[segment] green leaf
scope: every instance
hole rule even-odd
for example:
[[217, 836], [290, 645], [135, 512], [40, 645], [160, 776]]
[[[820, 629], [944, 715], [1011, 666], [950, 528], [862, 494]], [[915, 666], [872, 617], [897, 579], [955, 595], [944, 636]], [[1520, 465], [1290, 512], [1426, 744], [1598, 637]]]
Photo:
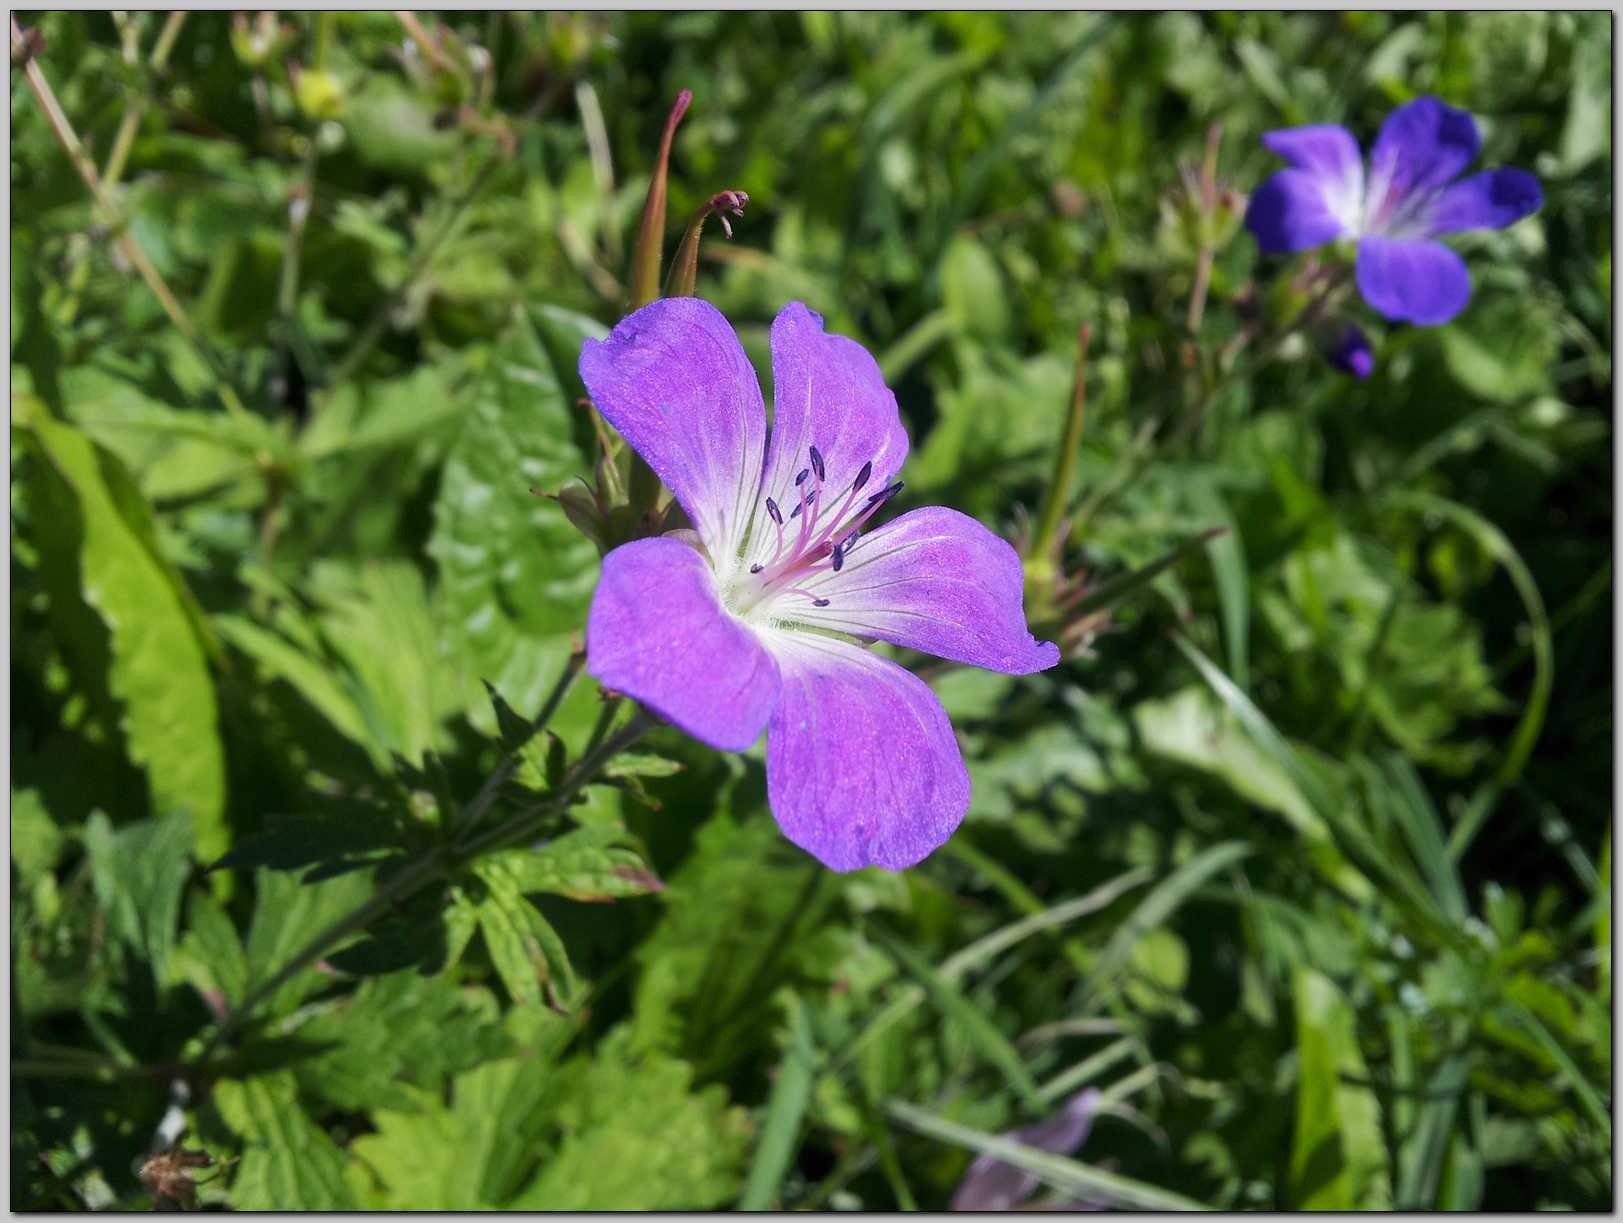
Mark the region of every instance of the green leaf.
[[921, 1134], [990, 1156], [1036, 1176], [1044, 1183], [1073, 1199], [1102, 1200], [1124, 1208], [1157, 1211], [1187, 1211], [1207, 1209], [1198, 1202], [1170, 1191], [1034, 1148], [1006, 1137], [985, 1133], [943, 1118], [897, 1099], [886, 1102], [886, 1111], [909, 1128]]
[[488, 991], [465, 988], [446, 974], [426, 977], [414, 971], [367, 978], [358, 989], [296, 1028], [296, 1038], [323, 1051], [300, 1062], [295, 1070], [302, 1092], [344, 1111], [397, 1110], [411, 1112], [421, 1107], [423, 1092], [438, 1092], [449, 1078], [512, 1052], [512, 1042], [500, 1025], [495, 999]]
[[[1455, 501], [1414, 490], [1398, 489], [1389, 491], [1385, 499], [1391, 504], [1445, 518], [1472, 536], [1487, 553], [1504, 566], [1525, 608], [1531, 630], [1535, 669], [1531, 688], [1497, 771], [1497, 778], [1503, 785], [1516, 779], [1538, 740], [1553, 686], [1554, 666], [1553, 633], [1538, 586], [1525, 562], [1503, 532], [1479, 513]], [[1463, 853], [1474, 830], [1461, 825], [1451, 839], [1450, 852], [1457, 858]]]
[[38, 406], [20, 419], [54, 476], [42, 482], [48, 491], [38, 522], [50, 534], [44, 545], [77, 552], [82, 595], [106, 625], [111, 647], [110, 691], [121, 702], [130, 758], [147, 772], [153, 807], [159, 812], [188, 811], [199, 856], [211, 859], [227, 847], [229, 835], [225, 821], [225, 762], [219, 736], [216, 700], [205, 651], [188, 594], [175, 571], [154, 551], [152, 523], [117, 460], [70, 426], [59, 424]]
[[340, 733], [359, 746], [368, 747], [371, 743], [369, 731], [351, 690], [337, 677], [329, 664], [312, 657], [282, 637], [244, 617], [227, 613], [215, 617], [214, 624], [222, 637], [256, 662], [271, 676], [289, 684]]
[[186, 932], [175, 952], [178, 976], [190, 981], [218, 1012], [240, 1001], [246, 994], [249, 972], [246, 954], [236, 930], [226, 912], [208, 896], [194, 893], [189, 904]]
[[[486, 733], [494, 731], [491, 712], [476, 686], [480, 678], [493, 684], [517, 709], [537, 709], [571, 653], [570, 634], [579, 630], [597, 574], [596, 549], [567, 522], [558, 506], [530, 491], [551, 492], [589, 471], [589, 464], [573, 439], [574, 402], [582, 393], [572, 365], [561, 371], [526, 316], [515, 317], [474, 388], [462, 427], [441, 476], [429, 549], [440, 570], [440, 621], [460, 657], [469, 716]], [[572, 331], [573, 362], [586, 335], [602, 336], [581, 324]], [[571, 324], [549, 317], [548, 326], [563, 332]]]
[[579, 988], [561, 939], [546, 918], [526, 899], [511, 856], [484, 858], [474, 869], [488, 891], [478, 908], [479, 924], [494, 965], [515, 1002], [523, 1006], [542, 1006], [548, 1003], [547, 991], [565, 1010], [572, 1005]]
[[48, 813], [41, 795], [36, 789], [11, 790], [11, 829], [10, 848], [12, 861], [16, 863], [21, 881], [27, 885], [54, 865], [67, 838]]
[[[255, 872], [256, 906], [246, 945], [250, 983], [255, 985], [270, 978], [320, 933], [365, 900], [372, 884], [359, 874], [350, 874], [318, 883], [304, 884], [289, 874], [262, 869]], [[284, 1014], [332, 978], [321, 974], [311, 967], [283, 985], [265, 1006], [271, 1016]]]
[[942, 295], [947, 309], [953, 317], [955, 328], [984, 339], [995, 339], [1008, 331], [1010, 322], [1009, 296], [996, 261], [983, 244], [968, 236], [959, 235], [948, 244], [941, 263]]
[[563, 1136], [533, 1182], [508, 1205], [515, 1210], [578, 1211], [617, 1210], [706, 1210], [730, 1201], [736, 1195], [749, 1143], [750, 1124], [744, 1110], [728, 1105], [725, 1089], [717, 1084], [694, 1092], [689, 1064], [660, 1054], [633, 1055], [629, 1031], [622, 1026], [599, 1043], [591, 1057], [578, 1058], [564, 1068], [552, 1089], [559, 1102], [554, 1116]]
[[1290, 1164], [1290, 1200], [1293, 1208], [1343, 1210], [1383, 1209], [1391, 1206], [1391, 1188], [1377, 1100], [1369, 1087], [1351, 1085], [1343, 1079], [1367, 1082], [1367, 1073], [1358, 1046], [1355, 1014], [1341, 993], [1329, 979], [1308, 966], [1299, 966], [1295, 978], [1298, 1077], [1295, 1127]]
[[330, 1137], [310, 1119], [300, 1103], [292, 1073], [282, 1071], [241, 1081], [222, 1081], [215, 1086], [213, 1100], [222, 1118], [243, 1140], [242, 1158], [230, 1188], [233, 1208], [244, 1211], [299, 1211], [352, 1210], [356, 1205], [344, 1178], [344, 1155]]
[[104, 814], [98, 811], [86, 822], [85, 839], [97, 895], [115, 930], [151, 967], [154, 984], [160, 992], [168, 984], [170, 952], [174, 946], [182, 894], [191, 871], [191, 821], [182, 811], [160, 819], [143, 821], [115, 832]]
[[352, 818], [292, 818], [277, 821], [264, 831], [244, 838], [209, 868], [213, 870], [266, 867], [276, 870], [295, 870], [314, 864], [398, 847], [398, 839], [393, 829], [381, 820], [373, 824], [358, 823]]
[[508, 851], [493, 856], [521, 892], [551, 893], [582, 901], [602, 901], [663, 891], [664, 886], [638, 851], [624, 846], [629, 836], [622, 827], [604, 826], [578, 829], [537, 848]]

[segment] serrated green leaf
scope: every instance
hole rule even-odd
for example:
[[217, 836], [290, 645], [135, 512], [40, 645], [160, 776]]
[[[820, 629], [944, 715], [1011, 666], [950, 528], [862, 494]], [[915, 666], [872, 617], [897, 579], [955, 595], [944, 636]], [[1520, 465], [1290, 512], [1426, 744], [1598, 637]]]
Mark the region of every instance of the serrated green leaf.
[[170, 952], [174, 945], [182, 893], [191, 871], [191, 820], [181, 811], [161, 819], [147, 820], [114, 832], [105, 815], [96, 811], [86, 823], [85, 840], [98, 899], [111, 918], [114, 930], [150, 965], [155, 986], [161, 991], [168, 982]]
[[625, 844], [628, 835], [623, 829], [605, 826], [578, 829], [537, 848], [507, 851], [494, 857], [521, 891], [550, 893], [576, 900], [595, 901], [645, 895], [665, 888], [641, 854]]
[[749, 1140], [749, 1122], [742, 1110], [728, 1105], [725, 1090], [718, 1085], [694, 1092], [689, 1064], [660, 1054], [633, 1055], [629, 1032], [623, 1026], [599, 1043], [592, 1057], [577, 1059], [562, 1069], [554, 1089], [559, 1101], [554, 1115], [563, 1137], [534, 1180], [509, 1205], [516, 1210], [577, 1211], [612, 1210], [702, 1210], [717, 1207], [735, 1196]]
[[51, 545], [76, 550], [83, 598], [106, 623], [111, 647], [109, 687], [122, 706], [124, 727], [131, 758], [147, 772], [153, 806], [159, 812], [182, 810], [190, 814], [197, 853], [208, 859], [225, 850], [230, 837], [225, 822], [225, 762], [219, 736], [216, 700], [205, 651], [189, 601], [177, 575], [147, 546], [153, 532], [145, 511], [118, 483], [133, 487], [119, 469], [118, 460], [71, 427], [54, 422], [42, 408], [34, 408], [23, 421], [56, 479], [44, 481], [51, 506], [41, 518], [57, 534]]
[[297, 1038], [323, 1050], [294, 1067], [303, 1092], [344, 1111], [414, 1110], [421, 1105], [420, 1092], [438, 1092], [447, 1079], [511, 1052], [512, 1042], [501, 1028], [495, 997], [488, 991], [463, 987], [444, 974], [428, 977], [409, 971], [368, 978], [356, 990], [296, 1029]]
[[292, 1073], [281, 1071], [240, 1081], [222, 1081], [215, 1086], [213, 1100], [223, 1119], [243, 1141], [242, 1158], [230, 1187], [233, 1208], [248, 1211], [311, 1211], [355, 1209], [355, 1202], [344, 1178], [344, 1155], [335, 1143], [302, 1109]]
[[686, 767], [679, 762], [652, 754], [627, 752], [613, 757], [603, 768], [603, 775], [609, 777], [661, 777], [672, 776], [682, 771]]
[[241, 839], [232, 849], [211, 865], [210, 869], [244, 869], [264, 866], [275, 870], [296, 870], [313, 864], [356, 855], [364, 855], [397, 847], [397, 839], [392, 828], [382, 819], [369, 824], [349, 819], [292, 818], [277, 821], [262, 832]]
[[[255, 872], [256, 906], [246, 945], [250, 984], [264, 982], [301, 951], [317, 934], [364, 901], [371, 887], [370, 881], [354, 873], [318, 883], [304, 884], [289, 874], [261, 868]], [[282, 986], [265, 1006], [271, 1016], [284, 1014], [328, 980], [310, 967]]]
[[561, 1006], [569, 1007], [579, 987], [562, 942], [549, 922], [524, 896], [509, 859], [491, 858], [480, 861], [474, 870], [488, 890], [478, 909], [479, 924], [493, 963], [515, 1002], [526, 1007], [547, 1005], [545, 990], [550, 990]]
[[554, 491], [589, 471], [589, 463], [573, 440], [573, 404], [581, 393], [574, 370], [582, 338], [601, 331], [576, 330], [570, 367], [560, 371], [528, 318], [515, 317], [474, 388], [459, 437], [452, 448], [441, 479], [429, 549], [440, 570], [440, 619], [469, 679], [464, 696], [474, 723], [486, 732], [494, 729], [490, 709], [473, 687], [475, 677], [490, 681], [516, 708], [537, 708], [571, 652], [570, 634], [579, 630], [597, 573], [595, 548], [569, 524], [557, 506], [529, 490]]
[[200, 893], [193, 895], [189, 904], [186, 932], [175, 952], [178, 975], [189, 981], [220, 1010], [241, 1000], [246, 992], [249, 970], [245, 950], [234, 926], [225, 911], [209, 897]]

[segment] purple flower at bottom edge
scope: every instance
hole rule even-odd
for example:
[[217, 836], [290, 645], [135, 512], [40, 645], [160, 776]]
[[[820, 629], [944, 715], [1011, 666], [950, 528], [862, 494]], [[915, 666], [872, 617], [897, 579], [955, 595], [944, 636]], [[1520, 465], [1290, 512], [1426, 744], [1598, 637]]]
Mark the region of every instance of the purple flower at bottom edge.
[[1059, 662], [1058, 648], [1031, 637], [1022, 610], [1023, 570], [1014, 548], [968, 516], [940, 506], [915, 510], [864, 534], [870, 519], [902, 486], [892, 482], [909, 449], [896, 404], [873, 357], [856, 341], [824, 333], [821, 318], [797, 302], [784, 307], [770, 329], [775, 411], [770, 437], [759, 382], [734, 331], [716, 309], [698, 298], [656, 300], [621, 321], [605, 341], [584, 343], [579, 370], [596, 406], [661, 479], [691, 520], [694, 529], [629, 542], [606, 555], [587, 625], [588, 670], [607, 687], [627, 694], [701, 741], [722, 750], [745, 750], [766, 729], [768, 798], [785, 836], [834, 870], [911, 867], [945, 842], [969, 806], [969, 778], [944, 707], [921, 679], [858, 643], [876, 639], [1013, 675], [1041, 671]]
[[[973, 1160], [954, 1194], [950, 1207], [955, 1212], [980, 1211], [1005, 1211], [1022, 1202], [1036, 1190], [1040, 1178], [989, 1154], [980, 1154]], [[1085, 1142], [1102, 1095], [1093, 1087], [1075, 1094], [1058, 1113], [1029, 1127], [1005, 1133], [1002, 1137], [1045, 1152], [1069, 1156]], [[1075, 1202], [1067, 1204], [1075, 1209], [1090, 1209], [1093, 1203]]]
[[1472, 115], [1427, 95], [1394, 110], [1384, 122], [1371, 149], [1367, 173], [1355, 138], [1337, 125], [1312, 125], [1265, 132], [1262, 143], [1292, 165], [1268, 178], [1252, 196], [1245, 219], [1264, 253], [1290, 253], [1346, 237], [1357, 241], [1356, 276], [1363, 299], [1387, 318], [1425, 325], [1445, 323], [1462, 311], [1470, 296], [1470, 275], [1458, 255], [1432, 238], [1455, 231], [1505, 227], [1539, 209], [1543, 198], [1538, 180], [1526, 170], [1499, 168], [1457, 178], [1479, 153], [1480, 137]]
[[1327, 355], [1327, 359], [1332, 366], [1361, 380], [1368, 378], [1373, 371], [1375, 363], [1372, 345], [1366, 333], [1354, 323], [1345, 324], [1338, 339]]

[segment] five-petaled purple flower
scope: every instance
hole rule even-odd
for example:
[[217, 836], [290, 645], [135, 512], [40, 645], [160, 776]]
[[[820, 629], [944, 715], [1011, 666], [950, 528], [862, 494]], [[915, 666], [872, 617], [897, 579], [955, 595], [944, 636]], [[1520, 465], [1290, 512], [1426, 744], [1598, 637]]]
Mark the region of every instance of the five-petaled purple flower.
[[1382, 125], [1371, 151], [1367, 174], [1355, 137], [1339, 125], [1310, 125], [1264, 133], [1263, 143], [1293, 167], [1276, 172], [1252, 196], [1245, 221], [1265, 253], [1294, 252], [1345, 237], [1357, 241], [1356, 274], [1362, 297], [1389, 319], [1427, 325], [1446, 323], [1463, 309], [1470, 296], [1470, 276], [1460, 256], [1433, 239], [1442, 234], [1478, 228], [1503, 228], [1534, 212], [1543, 202], [1537, 178], [1517, 168], [1499, 168], [1456, 178], [1479, 154], [1480, 138], [1472, 115], [1425, 95], [1393, 111]]
[[588, 669], [606, 687], [628, 694], [696, 738], [722, 750], [746, 750], [766, 728], [768, 797], [785, 835], [834, 870], [911, 867], [949, 838], [967, 809], [971, 785], [942, 704], [920, 678], [857, 643], [876, 639], [1005, 673], [1032, 673], [1058, 663], [1058, 647], [1032, 638], [1022, 611], [1023, 571], [1013, 547], [964, 514], [940, 507], [918, 509], [864, 534], [865, 524], [902, 486], [891, 482], [909, 450], [896, 403], [873, 358], [858, 342], [823, 331], [821, 318], [797, 302], [784, 307], [770, 329], [775, 408], [770, 437], [759, 382], [734, 331], [715, 308], [695, 297], [659, 299], [622, 320], [603, 343], [585, 342], [580, 372], [597, 408], [654, 470], [687, 514], [694, 528], [626, 543], [605, 556], [587, 627]]

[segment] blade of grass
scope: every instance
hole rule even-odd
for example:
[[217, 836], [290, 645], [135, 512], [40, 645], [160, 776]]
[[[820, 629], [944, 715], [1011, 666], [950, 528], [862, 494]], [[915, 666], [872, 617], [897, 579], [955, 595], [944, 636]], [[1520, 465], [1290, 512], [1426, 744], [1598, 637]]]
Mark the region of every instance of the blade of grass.
[[1154, 872], [1146, 866], [1130, 870], [1099, 886], [1083, 896], [1054, 906], [1003, 927], [975, 941], [944, 960], [939, 971], [946, 980], [955, 981], [970, 969], [983, 963], [1034, 934], [1107, 907], [1121, 895], [1149, 879]]
[[1060, 1156], [1038, 1150], [1008, 1138], [985, 1133], [942, 1118], [902, 1101], [890, 1100], [886, 1110], [901, 1123], [923, 1135], [986, 1154], [1034, 1175], [1052, 1188], [1075, 1197], [1105, 1200], [1126, 1208], [1167, 1211], [1196, 1211], [1208, 1208], [1182, 1195]]
[[1528, 1030], [1556, 1063], [1586, 1110], [1610, 1143], [1612, 1124], [1609, 1110], [1595, 1086], [1586, 1079], [1572, 1057], [1537, 1016], [1525, 1006], [1517, 1004], [1510, 1008], [1517, 1021]]
[[790, 1027], [790, 1043], [778, 1068], [760, 1137], [738, 1207], [739, 1211], [763, 1211], [770, 1208], [792, 1160], [813, 1085], [815, 1053], [810, 1025], [803, 1004], [795, 996]]
[[1183, 864], [1151, 891], [1113, 935], [1095, 962], [1084, 1000], [1084, 1007], [1099, 997], [1102, 991], [1125, 965], [1133, 947], [1141, 937], [1164, 922], [1188, 896], [1215, 874], [1252, 852], [1248, 843], [1230, 840], [1208, 848]]
[[876, 931], [877, 940], [919, 981], [928, 996], [945, 1016], [960, 1024], [969, 1040], [986, 1059], [1001, 1070], [1033, 1116], [1041, 1116], [1047, 1107], [1036, 1083], [1018, 1051], [981, 1009], [973, 1004], [948, 980], [930, 966], [919, 953], [889, 935]]
[[1112, 1065], [1132, 1055], [1140, 1045], [1138, 1038], [1128, 1035], [1113, 1042], [1097, 1052], [1081, 1060], [1041, 1086], [1040, 1090], [1047, 1101], [1055, 1103], [1075, 1090], [1096, 1078]]

